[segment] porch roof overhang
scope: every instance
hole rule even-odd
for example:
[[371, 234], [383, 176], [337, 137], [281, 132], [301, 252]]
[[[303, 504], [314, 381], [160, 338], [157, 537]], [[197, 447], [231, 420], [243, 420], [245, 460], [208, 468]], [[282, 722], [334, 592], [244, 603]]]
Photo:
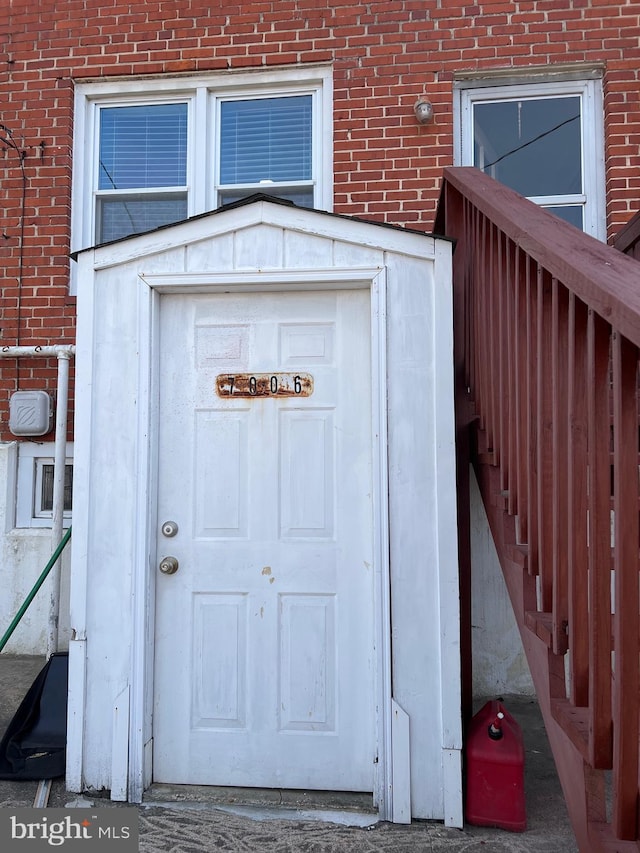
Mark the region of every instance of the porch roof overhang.
[[433, 257], [433, 247], [436, 241], [453, 242], [450, 238], [413, 228], [350, 215], [299, 207], [290, 201], [261, 193], [257, 193], [233, 203], [147, 231], [77, 250], [69, 255], [76, 262], [84, 255], [93, 251], [96, 268], [106, 266], [189, 243], [196, 240], [260, 223], [311, 233], [318, 236], [373, 246], [419, 257]]

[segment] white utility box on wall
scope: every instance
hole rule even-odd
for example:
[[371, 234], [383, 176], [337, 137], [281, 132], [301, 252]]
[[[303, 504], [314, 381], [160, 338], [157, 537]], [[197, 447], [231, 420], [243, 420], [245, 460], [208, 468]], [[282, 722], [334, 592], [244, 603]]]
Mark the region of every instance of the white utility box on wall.
[[9, 428], [13, 435], [20, 436], [41, 436], [47, 434], [52, 429], [53, 421], [53, 405], [50, 395], [45, 391], [17, 391], [11, 396], [10, 407]]

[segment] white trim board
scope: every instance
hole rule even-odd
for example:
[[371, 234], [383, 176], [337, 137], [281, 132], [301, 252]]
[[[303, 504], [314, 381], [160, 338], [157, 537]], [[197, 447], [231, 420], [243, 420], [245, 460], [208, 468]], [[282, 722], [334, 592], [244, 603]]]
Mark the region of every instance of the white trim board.
[[[360, 289], [368, 285], [371, 294], [372, 356], [372, 432], [374, 439], [374, 589], [376, 636], [377, 773], [374, 794], [382, 819], [391, 819], [394, 812], [391, 758], [391, 751], [390, 590], [386, 437], [386, 374], [383, 343], [386, 339], [385, 270], [373, 269], [366, 271], [345, 269], [324, 274], [319, 272], [280, 271], [277, 276], [280, 287], [293, 290]], [[161, 275], [157, 276], [140, 276], [139, 324], [141, 352], [150, 354], [149, 360], [142, 356], [139, 374], [140, 404], [138, 446], [150, 450], [139, 455], [137, 473], [137, 516], [135, 552], [144, 571], [138, 571], [134, 582], [136, 593], [133, 597], [133, 622], [129, 762], [129, 800], [141, 803], [144, 790], [150, 783], [148, 763], [145, 758], [151, 725], [151, 677], [153, 657], [153, 632], [149, 627], [149, 616], [154, 611], [155, 561], [146, 556], [155, 552], [155, 538], [151, 521], [154, 511], [152, 479], [154, 466], [150, 462], [157, 456], [157, 435], [150, 431], [157, 405], [154, 390], [157, 386], [158, 340], [155, 322], [158, 295], [164, 292], [175, 292], [176, 277]], [[207, 276], [208, 284], [199, 276], [182, 275], [179, 289], [180, 293], [225, 292], [232, 288], [234, 292], [253, 292], [266, 289], [263, 276], [255, 272]]]

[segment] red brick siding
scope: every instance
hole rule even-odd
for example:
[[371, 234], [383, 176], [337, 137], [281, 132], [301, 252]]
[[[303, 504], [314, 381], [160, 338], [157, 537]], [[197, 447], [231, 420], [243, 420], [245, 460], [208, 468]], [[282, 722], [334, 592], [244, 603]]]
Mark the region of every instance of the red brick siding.
[[[461, 0], [395, 0], [349, 3], [338, 0], [262, 0], [236, 3], [219, 0], [61, 0], [39, 5], [27, 0], [14, 0], [0, 11], [0, 122], [10, 129], [24, 157], [26, 201], [22, 219], [22, 178], [18, 153], [0, 144], [0, 257], [3, 269], [0, 338], [2, 344], [71, 342], [74, 338], [74, 303], [67, 297], [74, 80], [137, 74], [150, 75], [331, 62], [334, 70], [335, 172], [335, 211], [430, 230], [443, 167], [452, 163], [452, 87], [455, 72], [575, 62], [603, 62], [605, 71], [607, 217], [610, 236], [637, 210], [640, 193], [640, 3], [605, 0], [540, 0], [474, 3]], [[54, 387], [55, 363], [22, 364], [18, 376], [11, 360], [0, 369], [0, 427], [6, 420], [8, 393], [16, 387]], [[425, 91], [435, 108], [435, 124], [422, 127], [413, 119], [413, 103]], [[22, 267], [20, 276], [20, 225], [24, 228]]]

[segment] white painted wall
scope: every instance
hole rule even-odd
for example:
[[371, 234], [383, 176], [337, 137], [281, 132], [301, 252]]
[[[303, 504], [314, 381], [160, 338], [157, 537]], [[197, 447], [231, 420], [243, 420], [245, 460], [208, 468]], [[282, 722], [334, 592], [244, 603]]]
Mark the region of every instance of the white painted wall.
[[535, 695], [535, 691], [493, 540], [475, 476], [471, 468], [470, 475], [472, 609], [473, 692], [475, 697], [495, 697], [505, 694]]
[[[206, 287], [207, 273], [259, 277], [261, 272], [300, 270], [301, 280], [321, 270], [366, 268], [386, 271], [388, 326], [388, 386], [390, 538], [392, 599], [393, 685], [395, 700], [410, 716], [411, 804], [413, 817], [439, 819], [458, 826], [462, 819], [458, 573], [455, 495], [451, 289], [451, 246], [446, 241], [261, 201], [79, 255], [74, 500], [74, 541], [72, 569], [68, 773], [67, 783], [71, 790], [113, 788], [126, 798], [126, 755], [136, 738], [148, 743], [152, 734], [150, 712], [139, 707], [149, 697], [152, 660], [141, 652], [134, 628], [134, 613], [141, 614], [141, 596], [149, 596], [146, 638], [153, 638], [153, 588], [157, 571], [155, 553], [138, 553], [140, 520], [145, 514], [135, 476], [153, 443], [153, 416], [147, 426], [143, 414], [148, 402], [141, 393], [149, 372], [149, 342], [153, 337], [153, 298], [144, 276], [171, 274], [182, 285]], [[130, 695], [130, 744], [121, 720]], [[146, 668], [147, 688], [139, 690]], [[150, 307], [150, 330], [143, 319]]]
[[[0, 590], [0, 637], [4, 634], [49, 560], [53, 550], [50, 528], [15, 528], [16, 479], [18, 447], [18, 442], [2, 442], [0, 446]], [[47, 650], [47, 631], [51, 577], [42, 586], [3, 650], [3, 654], [45, 655]], [[69, 617], [68, 613], [70, 548], [66, 547], [62, 557], [61, 599], [59, 649], [67, 649], [69, 637]]]
[[450, 768], [453, 778], [459, 775], [458, 757], [450, 754], [461, 749], [458, 671], [460, 654], [454, 434], [452, 310], [449, 257], [442, 257], [443, 267], [437, 271], [418, 259], [387, 255], [388, 283], [388, 375], [389, 477], [391, 549], [394, 699], [410, 717], [412, 752], [412, 813], [414, 817], [442, 819], [445, 811], [461, 809], [461, 801], [455, 806], [455, 783], [435, 786], [428, 781], [435, 770], [429, 760], [416, 760], [418, 756], [447, 755], [446, 773]]

